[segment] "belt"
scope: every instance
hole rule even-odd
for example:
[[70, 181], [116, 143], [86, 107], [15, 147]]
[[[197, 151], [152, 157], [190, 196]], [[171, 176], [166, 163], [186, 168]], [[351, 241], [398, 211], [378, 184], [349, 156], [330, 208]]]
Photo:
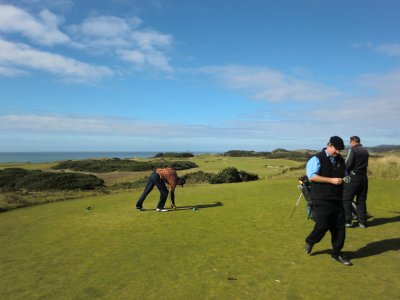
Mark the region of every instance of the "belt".
[[357, 173], [353, 171], [351, 171], [350, 174], [353, 175], [366, 175], [366, 173]]

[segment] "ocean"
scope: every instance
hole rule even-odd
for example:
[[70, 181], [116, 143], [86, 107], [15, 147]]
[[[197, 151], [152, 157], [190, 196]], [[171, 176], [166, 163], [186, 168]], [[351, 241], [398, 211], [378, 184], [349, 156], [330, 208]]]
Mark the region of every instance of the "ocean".
[[118, 158], [122, 159], [127, 158], [148, 158], [153, 157], [159, 152], [0, 152], [0, 163], [24, 163], [28, 162], [33, 163], [49, 162], [69, 160], [75, 160], [95, 158]]

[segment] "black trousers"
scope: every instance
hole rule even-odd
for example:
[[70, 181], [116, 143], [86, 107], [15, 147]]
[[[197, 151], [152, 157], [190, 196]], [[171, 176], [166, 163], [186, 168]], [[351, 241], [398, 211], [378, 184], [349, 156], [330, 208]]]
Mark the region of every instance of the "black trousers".
[[323, 201], [323, 203], [319, 203], [313, 204], [314, 213], [315, 221], [315, 225], [312, 231], [306, 239], [306, 242], [312, 245], [318, 243], [325, 235], [327, 231], [330, 231], [331, 237], [331, 242], [333, 250], [333, 255], [331, 256], [336, 256], [340, 254], [345, 242], [345, 226], [344, 211], [342, 203], [339, 201], [332, 202], [328, 201]]
[[168, 188], [167, 188], [165, 183], [155, 171], [153, 172], [152, 172], [150, 176], [147, 184], [142, 194], [137, 201], [136, 206], [142, 208], [144, 200], [153, 189], [155, 185], [158, 189], [160, 193], [160, 198], [157, 207], [159, 209], [163, 209], [169, 194]]
[[352, 216], [351, 212], [352, 208], [352, 202], [355, 196], [356, 197], [357, 215], [360, 223], [366, 223], [367, 219], [367, 208], [366, 204], [368, 189], [368, 179], [367, 175], [351, 175], [351, 181], [344, 184], [343, 199], [343, 204], [345, 212], [345, 220], [350, 223], [352, 220]]

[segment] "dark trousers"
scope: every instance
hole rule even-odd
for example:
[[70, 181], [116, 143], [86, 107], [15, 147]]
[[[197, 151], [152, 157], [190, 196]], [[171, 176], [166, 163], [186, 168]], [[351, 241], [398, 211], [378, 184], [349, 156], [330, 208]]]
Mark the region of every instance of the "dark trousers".
[[312, 245], [320, 242], [329, 229], [331, 236], [331, 242], [333, 250], [333, 256], [339, 255], [344, 245], [345, 237], [345, 226], [344, 211], [343, 207], [340, 201], [330, 203], [325, 200], [323, 204], [314, 204], [314, 209], [315, 225], [312, 231], [306, 239], [306, 242]]
[[163, 209], [167, 199], [169, 191], [168, 190], [165, 183], [156, 172], [152, 172], [150, 176], [147, 184], [142, 194], [137, 201], [136, 206], [141, 208], [145, 199], [149, 193], [153, 190], [153, 189], [155, 185], [158, 189], [160, 193], [160, 198], [157, 207], [159, 209]]
[[366, 223], [367, 219], [367, 209], [366, 204], [368, 188], [368, 179], [367, 175], [351, 175], [351, 179], [350, 183], [344, 184], [343, 199], [343, 204], [345, 212], [345, 220], [350, 223], [352, 220], [352, 212], [351, 214], [352, 206], [352, 202], [355, 196], [356, 197], [357, 215], [360, 223]]

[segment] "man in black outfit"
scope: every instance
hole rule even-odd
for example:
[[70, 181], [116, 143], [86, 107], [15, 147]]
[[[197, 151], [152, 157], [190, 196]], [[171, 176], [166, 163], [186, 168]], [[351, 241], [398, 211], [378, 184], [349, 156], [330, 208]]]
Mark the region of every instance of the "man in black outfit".
[[326, 148], [314, 156], [307, 162], [306, 169], [307, 175], [311, 182], [310, 193], [315, 220], [315, 225], [312, 231], [306, 239], [305, 250], [307, 254], [310, 254], [314, 245], [322, 239], [328, 230], [330, 231], [333, 251], [332, 256], [333, 259], [347, 266], [351, 265], [350, 261], [342, 254], [341, 249], [343, 248], [345, 240], [345, 223], [344, 210], [342, 202], [343, 185], [343, 181], [346, 171], [344, 159], [340, 155], [340, 151], [344, 149], [344, 144], [342, 139], [337, 136], [332, 136], [329, 141]]
[[352, 227], [352, 202], [355, 196], [356, 198], [357, 214], [360, 228], [366, 228], [367, 224], [367, 209], [366, 204], [368, 188], [368, 182], [367, 171], [369, 155], [368, 151], [360, 143], [360, 138], [357, 136], [352, 136], [350, 139], [351, 148], [348, 153], [346, 160], [346, 168], [351, 178], [350, 182], [344, 184], [343, 201], [345, 213], [346, 227]]

